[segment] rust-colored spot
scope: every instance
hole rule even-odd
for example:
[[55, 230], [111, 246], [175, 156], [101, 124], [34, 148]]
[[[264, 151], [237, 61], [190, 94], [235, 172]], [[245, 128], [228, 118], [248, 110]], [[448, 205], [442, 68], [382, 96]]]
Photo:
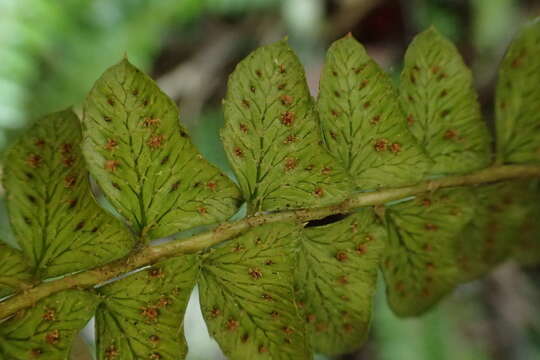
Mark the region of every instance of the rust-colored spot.
[[433, 271], [435, 269], [435, 265], [433, 263], [429, 262], [427, 263], [426, 264], [426, 269], [429, 271]]
[[355, 250], [358, 255], [364, 255], [367, 251], [366, 245], [364, 244], [357, 244]]
[[162, 357], [159, 353], [155, 352], [153, 352], [150, 356], [150, 360], [158, 360], [162, 359]]
[[405, 291], [405, 287], [403, 282], [402, 281], [398, 281], [395, 285], [394, 287], [396, 291], [400, 292], [404, 292]]
[[282, 73], [286, 73], [286, 69], [284, 64], [280, 64], [279, 67], [279, 72]]
[[431, 252], [433, 249], [432, 245], [427, 243], [425, 245], [424, 243], [423, 250], [427, 252]]
[[360, 89], [364, 89], [368, 84], [368, 80], [364, 80], [360, 83], [359, 88]]
[[290, 335], [294, 333], [294, 330], [291, 328], [287, 326], [286, 326], [282, 329], [285, 334]]
[[233, 319], [229, 319], [226, 323], [226, 325], [225, 326], [228, 331], [234, 331], [239, 327], [239, 323], [238, 321]]
[[153, 149], [156, 149], [162, 146], [165, 138], [164, 137], [163, 135], [153, 135], [148, 139], [147, 144], [148, 146]]
[[240, 130], [245, 134], [249, 133], [248, 132], [248, 128], [245, 124], [241, 123], [239, 126]]
[[243, 157], [244, 153], [243, 150], [238, 147], [237, 146], [234, 150], [235, 155], [238, 157]]
[[64, 187], [67, 188], [71, 188], [74, 186], [75, 186], [77, 180], [76, 176], [73, 175], [69, 175], [64, 178]]
[[285, 162], [284, 167], [286, 171], [290, 171], [296, 168], [298, 164], [298, 160], [295, 158], [287, 158]]
[[117, 359], [118, 355], [119, 357], [119, 352], [117, 348], [113, 345], [111, 345], [105, 349], [105, 356], [107, 360], [112, 360]]
[[110, 106], [114, 106], [115, 104], [114, 100], [113, 99], [109, 97], [108, 99], [107, 97], [107, 102]]
[[149, 339], [149, 341], [155, 344], [156, 344], [160, 341], [160, 337], [156, 335], [150, 335], [148, 339]]
[[41, 166], [42, 164], [43, 158], [39, 155], [35, 154], [31, 154], [27, 156], [26, 162], [29, 166], [33, 168], [37, 168]]
[[111, 117], [107, 116], [103, 116], [103, 120], [106, 122], [110, 122], [112, 121]]
[[63, 156], [62, 162], [65, 167], [72, 167], [75, 162], [75, 158], [72, 156], [65, 156], [64, 158]]
[[443, 136], [445, 138], [443, 139], [450, 140], [455, 139], [457, 136], [457, 132], [455, 130], [449, 129], [450, 130], [446, 130]]
[[370, 107], [371, 103], [368, 101], [363, 104], [363, 108], [366, 109]]
[[431, 290], [430, 292], [429, 288], [426, 287], [422, 289], [422, 296], [427, 297], [429, 297], [431, 294]]
[[398, 153], [401, 151], [401, 145], [398, 143], [392, 143], [389, 147], [390, 152], [397, 154]]
[[36, 358], [42, 355], [43, 353], [43, 351], [39, 348], [35, 348], [31, 350], [30, 353], [33, 358]]
[[433, 66], [432, 66], [431, 70], [433, 74], [436, 74], [440, 72], [441, 68], [439, 66], [435, 65]]
[[210, 315], [212, 318], [216, 318], [220, 316], [221, 314], [221, 310], [215, 307], [210, 311]]
[[343, 330], [348, 333], [351, 333], [354, 329], [353, 325], [349, 323], [347, 323], [343, 325]]
[[339, 91], [335, 90], [334, 91], [334, 96], [339, 98], [341, 95]]
[[276, 311], [272, 311], [270, 314], [273, 319], [275, 319], [279, 318], [279, 313]]
[[338, 74], [334, 69], [332, 72], [333, 77], [334, 76], [338, 76]]
[[208, 211], [206, 207], [202, 207], [202, 206], [197, 209], [197, 210], [199, 214], [204, 215], [208, 213]]
[[440, 94], [440, 95], [438, 96], [443, 97], [447, 96], [448, 92], [446, 89], [443, 89]]
[[270, 259], [269, 259], [265, 261], [265, 265], [269, 266], [274, 264], [274, 261]]
[[146, 127], [150, 127], [154, 128], [159, 126], [161, 121], [159, 118], [149, 117], [148, 117], [143, 120], [143, 126]]
[[416, 84], [416, 78], [415, 76], [411, 71], [410, 76], [410, 81], [412, 84]]
[[250, 102], [248, 100], [244, 99], [242, 101], [242, 105], [247, 108], [250, 108]]
[[154, 306], [147, 306], [149, 307], [145, 307], [141, 308], [141, 315], [147, 319], [147, 320], [154, 321], [158, 318], [159, 314], [159, 310]]
[[261, 279], [263, 275], [262, 274], [261, 270], [256, 268], [250, 268], [248, 271], [249, 275], [254, 279], [256, 280]]
[[146, 98], [143, 102], [143, 106], [146, 107], [149, 105], [149, 100], [147, 99]]
[[413, 70], [418, 71], [420, 71], [420, 67], [419, 66], [415, 64], [413, 67]]
[[273, 301], [273, 297], [270, 294], [264, 293], [260, 296], [265, 300], [269, 301]]
[[313, 193], [315, 196], [320, 198], [324, 196], [324, 189], [320, 187], [319, 187], [315, 189]]
[[293, 135], [288, 135], [284, 141], [282, 142], [285, 144], [289, 144], [297, 141], [297, 137]]
[[329, 133], [333, 140], [334, 138], [334, 140], [337, 139], [337, 134], [335, 132], [331, 131]]
[[374, 147], [375, 151], [380, 152], [382, 152], [386, 150], [387, 148], [388, 143], [389, 143], [387, 139], [379, 139], [375, 141]]
[[277, 86], [278, 90], [284, 90], [286, 87], [286, 83], [282, 83]]
[[255, 72], [255, 73], [259, 78], [262, 77], [262, 72], [261, 71], [257, 69]]
[[324, 167], [321, 171], [322, 174], [324, 175], [328, 175], [332, 172], [332, 168], [330, 167]]
[[306, 317], [306, 321], [309, 323], [314, 323], [316, 320], [316, 315], [314, 314], [308, 314]]
[[315, 326], [316, 331], [319, 332], [323, 332], [327, 331], [328, 326], [326, 325], [328, 324], [322, 323], [317, 323]]
[[110, 151], [115, 150], [118, 144], [114, 139], [108, 139], [104, 147], [106, 150]]
[[380, 115], [377, 115], [375, 116], [370, 120], [370, 124], [375, 125], [379, 123], [381, 118]]
[[335, 256], [338, 261], [343, 262], [347, 260], [348, 260], [348, 256], [346, 252], [342, 251], [338, 251]]
[[208, 189], [210, 189], [212, 191], [216, 191], [217, 189], [217, 183], [213, 181], [208, 181], [206, 185]]
[[441, 112], [441, 117], [446, 117], [448, 114], [449, 116], [450, 110], [446, 109]]
[[71, 153], [73, 149], [73, 145], [69, 143], [63, 143], [60, 148], [60, 151], [62, 155], [67, 155]]
[[84, 225], [85, 225], [85, 221], [82, 221], [78, 223], [75, 228], [75, 231], [81, 231], [79, 230], [83, 229]]
[[299, 301], [296, 303], [299, 308], [304, 308], [305, 304], [303, 301]]
[[250, 90], [253, 94], [256, 90], [255, 86], [250, 86]]
[[155, 306], [159, 308], [166, 307], [169, 305], [173, 302], [171, 298], [165, 296], [161, 296], [157, 302]]
[[239, 252], [245, 250], [245, 248], [238, 243], [234, 246], [236, 247], [233, 247], [232, 251], [235, 252]]
[[286, 106], [287, 106], [291, 105], [293, 101], [293, 97], [289, 95], [282, 95], [280, 98], [282, 104]]
[[408, 95], [408, 98], [409, 102], [414, 103], [414, 99], [412, 95]]
[[422, 205], [425, 207], [427, 207], [431, 206], [432, 203], [430, 199], [426, 198], [425, 197], [422, 201]]
[[434, 231], [438, 230], [438, 226], [436, 224], [430, 223], [426, 223], [424, 226], [425, 229], [429, 231]]
[[413, 115], [411, 114], [410, 113], [407, 117], [407, 123], [410, 127], [411, 126], [413, 125], [415, 121]]
[[41, 139], [37, 139], [34, 143], [34, 145], [40, 148], [43, 148], [44, 147], [46, 143], [45, 140]]
[[267, 347], [263, 345], [260, 345], [258, 349], [258, 352], [261, 353], [267, 353], [269, 351]]
[[115, 172], [119, 166], [119, 161], [115, 160], [106, 160], [104, 165], [104, 169], [110, 172]]
[[354, 74], [359, 74], [361, 72], [366, 68], [367, 64], [364, 64], [355, 68], [353, 68], [353, 71], [356, 73]]
[[175, 191], [179, 188], [180, 182], [180, 181], [177, 181], [171, 185], [171, 190], [169, 191], [173, 192]]
[[352, 223], [350, 227], [351, 227], [351, 231], [353, 234], [358, 232], [358, 224], [356, 223]]
[[286, 126], [291, 126], [293, 123], [295, 119], [295, 117], [294, 113], [290, 111], [287, 111], [281, 115], [281, 123]]
[[137, 96], [139, 94], [139, 90], [138, 89], [134, 89], [132, 92], [133, 97], [134, 96]]
[[304, 168], [306, 171], [310, 171], [314, 169], [313, 168], [316, 166], [314, 164], [310, 164]]
[[349, 282], [347, 276], [343, 275], [339, 277], [338, 276], [337, 282], [343, 285], [348, 284]]
[[54, 321], [56, 318], [56, 313], [55, 309], [50, 308], [46, 308], [42, 316], [42, 318], [46, 321]]
[[49, 344], [53, 344], [51, 345], [57, 344], [60, 340], [60, 333], [58, 329], [54, 329], [46, 334], [45, 337], [45, 341]]
[[245, 334], [241, 337], [241, 341], [242, 343], [246, 343], [248, 341], [249, 337], [249, 336], [247, 333]]
[[331, 115], [335, 117], [339, 116], [340, 114], [339, 112], [334, 109], [331, 109]]

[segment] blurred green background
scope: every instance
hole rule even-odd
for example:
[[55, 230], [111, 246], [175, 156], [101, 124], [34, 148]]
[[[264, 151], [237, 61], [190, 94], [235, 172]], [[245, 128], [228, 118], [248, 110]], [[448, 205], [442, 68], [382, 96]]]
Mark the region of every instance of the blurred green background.
[[[152, 0], [0, 0], [0, 154], [38, 116], [70, 106], [77, 110], [93, 83], [106, 68], [126, 56], [154, 77], [166, 93], [180, 104], [181, 120], [188, 128], [201, 152], [224, 170], [229, 170], [218, 139], [218, 132], [223, 122], [220, 107], [229, 74], [237, 62], [258, 46], [286, 36], [305, 64], [309, 83], [315, 95], [325, 50], [331, 42], [350, 31], [367, 47], [369, 53], [395, 78], [399, 72], [404, 51], [414, 34], [433, 24], [457, 44], [474, 73], [486, 120], [491, 123], [493, 91], [498, 64], [514, 32], [528, 20], [540, 14], [540, 1], [494, 0]], [[386, 305], [383, 290], [379, 291], [371, 336], [363, 350], [340, 359], [401, 360], [475, 360], [540, 359], [540, 269], [520, 269], [512, 263], [502, 266], [485, 279], [463, 286], [434, 310], [419, 319], [401, 320], [392, 315]], [[209, 339], [201, 318], [195, 293], [185, 323], [190, 350], [189, 359], [222, 359], [218, 347]], [[93, 344], [92, 331], [90, 325], [74, 347], [73, 359], [91, 359], [84, 343]], [[0, 188], [0, 236], [14, 242], [7, 221]]]

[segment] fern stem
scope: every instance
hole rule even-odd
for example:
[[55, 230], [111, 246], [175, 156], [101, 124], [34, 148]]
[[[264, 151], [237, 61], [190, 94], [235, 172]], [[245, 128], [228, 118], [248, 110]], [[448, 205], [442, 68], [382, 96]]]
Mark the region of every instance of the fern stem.
[[312, 220], [320, 219], [330, 215], [350, 212], [357, 208], [384, 204], [388, 202], [436, 190], [442, 188], [477, 185], [505, 180], [540, 177], [540, 165], [505, 165], [486, 168], [470, 174], [446, 177], [425, 181], [415, 185], [397, 188], [391, 188], [370, 192], [357, 193], [340, 203], [332, 206], [253, 215], [237, 221], [223, 223], [211, 230], [185, 239], [177, 240], [154, 246], [147, 246], [142, 248], [125, 258], [93, 269], [66, 276], [60, 279], [44, 282], [0, 302], [0, 319], [5, 318], [24, 308], [31, 306], [41, 299], [59, 291], [75, 288], [88, 288], [96, 286], [112, 279], [118, 276], [172, 256], [198, 252], [237, 236], [251, 228], [268, 223], [292, 221], [301, 223]]

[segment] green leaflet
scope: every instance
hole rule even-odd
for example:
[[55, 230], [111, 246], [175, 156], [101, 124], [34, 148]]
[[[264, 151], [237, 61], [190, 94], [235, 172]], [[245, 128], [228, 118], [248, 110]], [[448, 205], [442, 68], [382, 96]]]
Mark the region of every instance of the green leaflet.
[[324, 149], [321, 145], [315, 109], [307, 86], [303, 68], [294, 52], [290, 49], [285, 40], [259, 48], [239, 63], [229, 79], [227, 95], [224, 104], [225, 125], [222, 131], [222, 139], [230, 162], [237, 175], [242, 192], [249, 203], [250, 212], [265, 210], [269, 211], [290, 208], [316, 207], [338, 202], [346, 198], [352, 188], [352, 183], [344, 170]]
[[435, 162], [434, 166], [431, 170], [431, 174], [442, 174], [463, 173], [479, 169], [488, 165], [490, 161], [490, 138], [485, 124], [482, 119], [476, 93], [473, 87], [472, 76], [454, 45], [432, 28], [417, 36], [410, 45], [405, 56], [404, 68], [401, 76], [400, 95], [402, 107], [413, 134]]
[[373, 296], [376, 288], [377, 269], [385, 242], [386, 233], [371, 209], [365, 209], [357, 213], [351, 214], [341, 221], [323, 226], [305, 228], [297, 270], [297, 295], [304, 308], [314, 350], [329, 355], [335, 355], [351, 352], [360, 347], [367, 338], [371, 317]]
[[100, 360], [120, 360], [155, 359], [165, 360], [184, 359], [187, 352], [187, 347], [183, 333], [183, 317], [192, 290], [195, 284], [199, 269], [197, 257], [193, 255], [185, 255], [160, 262], [148, 268], [99, 289], [104, 298], [103, 302], [97, 310], [96, 319], [97, 353]]
[[405, 117], [399, 106], [399, 99], [390, 79], [368, 55], [363, 47], [351, 35], [335, 42], [328, 51], [320, 83], [318, 106], [322, 131], [327, 150], [347, 168], [358, 189], [369, 189], [386, 186], [398, 186], [417, 182], [422, 179], [424, 174], [431, 163], [408, 129]]
[[540, 20], [537, 19], [523, 29], [511, 44], [500, 67], [496, 93], [496, 121], [498, 158], [501, 162], [516, 163], [540, 162], [540, 64], [538, 60], [540, 56]]
[[89, 268], [112, 261], [127, 254], [132, 247], [133, 237], [121, 223], [98, 206], [91, 193], [88, 178], [88, 174], [79, 147], [81, 136], [79, 122], [75, 114], [69, 109], [45, 117], [37, 122], [26, 136], [22, 137], [9, 151], [5, 165], [5, 175], [4, 184], [8, 193], [7, 202], [11, 223], [24, 253], [37, 275], [42, 278], [50, 277]]
[[461, 234], [456, 237], [456, 244], [459, 264], [461, 268], [461, 281], [465, 282], [473, 280], [483, 275], [510, 256], [514, 244], [519, 236], [519, 227], [527, 218], [531, 206], [527, 204], [529, 195], [526, 182], [507, 182], [484, 186], [474, 190], [478, 203], [473, 220], [464, 228]]
[[442, 189], [434, 193], [416, 197], [414, 200], [403, 202], [387, 208], [388, 245], [386, 248], [382, 264], [382, 268], [386, 283], [386, 289], [389, 303], [394, 312], [400, 316], [411, 316], [418, 315], [427, 310], [445, 295], [453, 290], [458, 281], [459, 274], [455, 251], [455, 237], [474, 216], [474, 197], [468, 189]]
[[295, 225], [284, 223], [275, 223], [258, 227], [232, 240], [223, 246], [211, 251], [204, 259], [201, 273], [200, 290], [201, 307], [211, 335], [217, 340], [225, 354], [232, 360], [243, 359], [301, 360], [312, 358], [305, 332], [305, 326], [294, 301], [294, 275], [300, 235]]
[[173, 101], [163, 94], [152, 80], [124, 59], [106, 71], [96, 83], [84, 104], [84, 137], [83, 152], [91, 172], [113, 205], [146, 240], [165, 236], [200, 225], [218, 222], [226, 219], [235, 213], [239, 204], [239, 191], [231, 181], [197, 152], [183, 127], [178, 123], [178, 111]]
[[20, 289], [32, 279], [31, 273], [26, 261], [20, 251], [2, 243], [0, 239], [0, 299], [15, 292]]
[[12, 318], [2, 323], [0, 327], [0, 360], [27, 360], [31, 359], [48, 360], [68, 360], [73, 338], [86, 324], [93, 315], [97, 304], [97, 298], [92, 294], [86, 292], [74, 290], [67, 290], [50, 296], [39, 302], [33, 307], [18, 313]]

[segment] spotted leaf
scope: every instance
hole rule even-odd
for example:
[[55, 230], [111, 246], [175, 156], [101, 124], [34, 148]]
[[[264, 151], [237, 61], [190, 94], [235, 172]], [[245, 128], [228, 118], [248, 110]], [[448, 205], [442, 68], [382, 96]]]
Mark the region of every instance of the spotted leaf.
[[378, 264], [384, 247], [386, 232], [370, 209], [366, 209], [348, 216], [344, 219], [332, 224], [305, 228], [297, 270], [297, 280], [296, 287], [299, 299], [303, 305], [314, 351], [330, 355], [349, 353], [360, 347], [367, 338], [371, 317], [373, 297], [376, 287]]
[[0, 327], [0, 360], [30, 360], [34, 359], [45, 360], [68, 360], [74, 336], [83, 328], [93, 315], [98, 301], [94, 295], [85, 292], [73, 290], [67, 290], [45, 298], [32, 307], [18, 313], [10, 319], [2, 323]]
[[78, 117], [70, 110], [66, 110], [45, 117], [38, 121], [31, 130], [10, 149], [5, 164], [5, 173], [4, 184], [8, 193], [7, 204], [12, 226], [32, 270], [41, 278], [49, 277], [89, 268], [112, 261], [125, 255], [130, 251], [133, 243], [133, 237], [121, 223], [98, 206], [93, 197], [90, 189], [87, 171], [79, 149], [81, 134]]
[[126, 360], [147, 359], [166, 360], [171, 359], [184, 359], [187, 352], [187, 347], [183, 333], [183, 317], [192, 290], [195, 284], [198, 271], [198, 264], [197, 257], [193, 255], [186, 255], [166, 260], [99, 289], [104, 299], [97, 311], [96, 318], [97, 351], [99, 360], [107, 360], [118, 359]]
[[109, 200], [143, 238], [148, 239], [163, 237], [196, 226], [225, 220], [236, 212], [239, 200], [239, 191], [228, 178], [201, 156], [191, 142], [185, 130], [179, 123], [176, 105], [157, 86], [151, 79], [124, 59], [106, 71], [96, 83], [84, 103], [84, 137], [83, 152], [91, 172]]
[[435, 163], [430, 173], [439, 174], [465, 173], [488, 166], [490, 159], [490, 138], [485, 124], [482, 118], [470, 71], [466, 66], [454, 45], [433, 28], [417, 36], [410, 45], [405, 56], [404, 68], [401, 76], [400, 95], [402, 108], [406, 115], [411, 131]]
[[385, 278], [388, 301], [394, 312], [400, 316], [412, 316], [421, 314], [435, 304], [445, 295], [452, 291], [459, 279], [459, 270], [455, 248], [455, 237], [474, 216], [474, 197], [468, 189], [453, 189], [451, 190], [439, 190], [434, 193], [416, 197], [415, 199], [399, 203], [388, 208], [386, 214], [388, 233], [388, 244], [385, 251], [382, 263], [383, 274]]
[[461, 269], [461, 280], [465, 282], [475, 279], [485, 274], [494, 267], [508, 258], [516, 241], [520, 236], [520, 227], [529, 215], [531, 208], [528, 197], [530, 196], [525, 182], [509, 182], [483, 186], [475, 190], [474, 194], [478, 202], [473, 219], [456, 238], [458, 259]]
[[274, 210], [320, 206], [337, 202], [344, 199], [350, 192], [352, 184], [344, 169], [327, 153], [321, 145], [315, 109], [306, 82], [304, 71], [297, 57], [284, 40], [270, 45], [261, 47], [239, 63], [229, 79], [227, 95], [224, 101], [225, 126], [222, 132], [223, 142], [229, 159], [236, 174], [243, 194], [248, 201], [251, 212], [262, 210]]
[[540, 163], [540, 86], [540, 63], [538, 59], [540, 55], [540, 20], [537, 19], [523, 29], [511, 44], [505, 56], [500, 68], [496, 94], [496, 123], [498, 156], [501, 162], [514, 163]]
[[27, 262], [20, 251], [2, 243], [0, 239], [0, 298], [4, 297], [24, 288], [28, 285], [32, 278]]
[[357, 187], [361, 189], [369, 189], [387, 186], [397, 186], [414, 183], [420, 180], [431, 163], [408, 129], [406, 119], [399, 106], [399, 97], [390, 79], [368, 55], [363, 47], [351, 35], [335, 42], [328, 51], [321, 79], [318, 106], [322, 131], [327, 150], [347, 168]]
[[225, 245], [210, 252], [203, 261], [200, 285], [200, 295], [201, 307], [211, 335], [217, 340], [225, 354], [232, 360], [246, 359], [312, 359], [305, 333], [305, 326], [294, 301], [294, 269], [298, 250], [299, 232], [295, 226], [283, 223], [260, 226], [232, 240]]

